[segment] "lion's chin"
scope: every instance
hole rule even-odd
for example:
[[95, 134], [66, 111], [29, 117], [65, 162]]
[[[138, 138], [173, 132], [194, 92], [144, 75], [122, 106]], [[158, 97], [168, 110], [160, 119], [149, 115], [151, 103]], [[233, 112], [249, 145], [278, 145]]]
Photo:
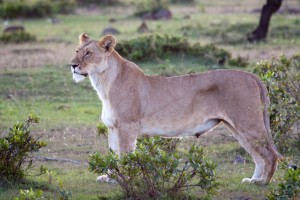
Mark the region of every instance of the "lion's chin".
[[75, 73], [73, 73], [73, 80], [77, 83], [83, 81], [86, 77], [86, 76]]

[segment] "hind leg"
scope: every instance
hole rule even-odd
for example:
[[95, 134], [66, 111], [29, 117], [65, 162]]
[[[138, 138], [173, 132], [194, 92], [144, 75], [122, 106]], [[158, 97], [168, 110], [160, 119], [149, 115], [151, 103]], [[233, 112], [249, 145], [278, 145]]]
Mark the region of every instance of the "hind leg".
[[278, 158], [277, 154], [275, 153], [270, 144], [266, 143], [268, 144], [254, 145], [256, 146], [253, 145], [256, 152], [261, 158], [263, 161], [262, 169], [263, 171], [262, 176], [258, 178], [259, 177], [252, 178], [250, 182], [253, 183], [265, 184], [269, 183], [275, 172], [277, 166]]
[[251, 130], [247, 131], [247, 134], [242, 134], [244, 133], [238, 131], [230, 125], [226, 123], [232, 131], [234, 135], [237, 139], [242, 147], [250, 154], [254, 161], [255, 165], [255, 170], [252, 178], [246, 178], [241, 181], [244, 182], [248, 182], [252, 183], [265, 184], [269, 183], [276, 169], [278, 159], [277, 155], [269, 143], [268, 143], [264, 133], [262, 134], [256, 134]]

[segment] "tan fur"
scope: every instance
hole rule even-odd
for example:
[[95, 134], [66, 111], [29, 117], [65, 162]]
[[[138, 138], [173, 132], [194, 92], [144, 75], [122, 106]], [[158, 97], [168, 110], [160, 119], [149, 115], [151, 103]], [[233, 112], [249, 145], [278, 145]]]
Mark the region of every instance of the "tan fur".
[[121, 57], [114, 49], [116, 42], [114, 36], [106, 36], [101, 41], [83, 40], [72, 63], [72, 70], [74, 79], [82, 80], [79, 74], [88, 74], [92, 84], [103, 104], [101, 119], [109, 129], [109, 146], [119, 154], [134, 150], [137, 136], [142, 134], [151, 135], [158, 135], [167, 137], [198, 136], [212, 129], [221, 122], [226, 124], [240, 143], [253, 158], [256, 165], [254, 174], [251, 179], [244, 178], [243, 182], [266, 184], [270, 181], [276, 169], [279, 154], [276, 149], [271, 138], [268, 115], [267, 111], [269, 103], [266, 89], [260, 80], [253, 74], [236, 70], [218, 70], [195, 74], [174, 77], [146, 76], [137, 65]]

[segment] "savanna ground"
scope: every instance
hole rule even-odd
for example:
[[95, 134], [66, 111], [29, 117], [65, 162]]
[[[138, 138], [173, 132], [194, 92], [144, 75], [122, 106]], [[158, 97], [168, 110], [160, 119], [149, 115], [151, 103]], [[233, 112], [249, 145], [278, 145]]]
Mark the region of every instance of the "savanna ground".
[[[46, 19], [24, 20], [13, 20], [10, 24], [23, 24], [27, 31], [37, 36], [38, 43], [0, 45], [0, 132], [5, 134], [14, 122], [25, 120], [30, 113], [34, 113], [41, 118], [41, 122], [34, 129], [33, 134], [42, 135], [42, 139], [48, 142], [48, 146], [36, 153], [36, 156], [74, 160], [78, 163], [36, 160], [35, 166], [43, 165], [53, 172], [53, 176], [47, 175], [27, 177], [31, 183], [0, 187], [0, 199], [11, 199], [18, 195], [19, 189], [26, 188], [43, 189], [46, 193], [51, 190], [51, 177], [59, 177], [65, 190], [71, 192], [73, 199], [96, 199], [100, 195], [109, 197], [113, 194], [121, 192], [117, 185], [96, 183], [96, 175], [88, 171], [88, 164], [89, 154], [99, 150], [104, 154], [108, 151], [107, 138], [96, 135], [96, 125], [99, 121], [99, 116], [101, 112], [101, 103], [87, 80], [79, 84], [75, 84], [72, 79], [70, 68], [68, 64], [74, 55], [78, 36], [81, 32], [88, 32], [91, 38], [100, 38], [103, 28], [110, 26], [118, 29], [121, 33], [116, 36], [118, 41], [137, 37], [142, 35], [136, 31], [142, 20], [132, 16], [134, 7], [110, 7], [96, 8], [92, 10], [85, 8], [78, 9], [76, 15], [59, 15], [60, 23], [51, 25]], [[250, 66], [241, 70], [252, 71], [256, 62], [284, 54], [289, 57], [300, 52], [300, 16], [287, 13], [277, 14], [272, 18], [267, 42], [255, 43], [248, 43], [244, 36], [256, 27], [259, 17], [259, 12], [253, 11], [261, 8], [264, 1], [232, 0], [234, 1], [204, 0], [192, 5], [170, 5], [174, 17], [166, 21], [146, 21], [151, 32], [146, 34], [157, 33], [185, 37], [191, 42], [199, 42], [203, 44], [213, 43], [229, 51], [235, 56], [249, 57]], [[254, 165], [251, 159], [223, 125], [213, 131], [197, 139], [193, 138], [186, 138], [181, 141], [183, 146], [195, 142], [204, 147], [208, 158], [217, 163], [217, 177], [221, 184], [214, 199], [265, 199], [265, 194], [276, 186], [284, 171], [279, 169], [276, 173], [272, 182], [266, 186], [251, 185], [239, 183], [243, 178], [252, 176]], [[182, 74], [191, 71], [205, 71], [219, 68], [219, 66], [205, 66], [181, 56], [138, 63], [147, 74], [161, 74], [175, 69]], [[300, 8], [299, 1], [284, 1], [282, 10], [293, 7]], [[232, 164], [236, 156], [242, 156], [246, 158], [246, 164]], [[296, 164], [300, 164], [299, 155], [285, 155], [292, 159]], [[1, 21], [0, 31], [4, 30], [4, 21]], [[30, 174], [37, 174], [39, 169], [34, 169]], [[197, 191], [193, 189], [192, 194], [197, 195]], [[115, 18], [115, 22], [110, 22], [111, 18]]]

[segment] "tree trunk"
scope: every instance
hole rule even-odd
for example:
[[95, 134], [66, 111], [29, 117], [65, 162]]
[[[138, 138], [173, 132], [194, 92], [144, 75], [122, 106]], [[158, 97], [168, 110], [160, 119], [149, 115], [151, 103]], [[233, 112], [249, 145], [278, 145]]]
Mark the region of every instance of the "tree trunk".
[[260, 41], [266, 39], [269, 27], [270, 20], [272, 16], [280, 7], [282, 3], [282, 0], [267, 0], [267, 2], [263, 7], [261, 13], [259, 24], [257, 28], [251, 33], [247, 35], [247, 37], [248, 41], [252, 42], [256, 41]]

